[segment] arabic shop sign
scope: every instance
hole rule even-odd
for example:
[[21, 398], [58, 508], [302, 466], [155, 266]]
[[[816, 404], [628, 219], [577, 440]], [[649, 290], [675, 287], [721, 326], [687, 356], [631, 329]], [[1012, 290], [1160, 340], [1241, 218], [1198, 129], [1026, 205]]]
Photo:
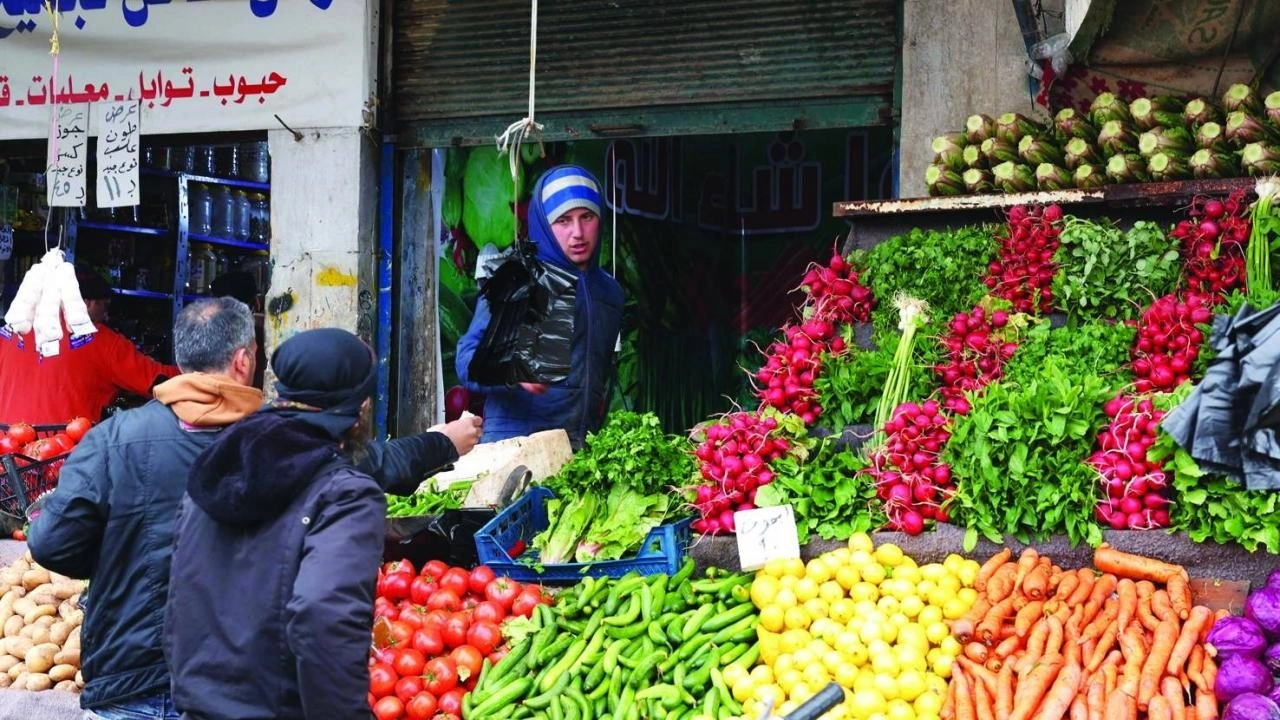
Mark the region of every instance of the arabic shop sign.
[[[60, 52], [56, 78], [49, 45], [54, 23], [40, 0], [0, 0], [0, 140], [49, 137], [53, 105], [140, 100], [141, 124], [147, 134], [250, 130], [280, 127], [276, 115], [293, 128], [358, 127], [364, 123], [363, 106], [373, 86], [364, 0], [53, 0], [60, 11]], [[97, 134], [96, 122], [89, 133]]]

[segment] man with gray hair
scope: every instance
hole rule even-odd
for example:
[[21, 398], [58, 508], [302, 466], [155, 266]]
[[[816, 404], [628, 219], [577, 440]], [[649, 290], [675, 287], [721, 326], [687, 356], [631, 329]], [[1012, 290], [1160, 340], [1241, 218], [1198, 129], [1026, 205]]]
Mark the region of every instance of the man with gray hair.
[[[263, 405], [262, 393], [251, 385], [257, 351], [252, 313], [241, 301], [226, 297], [194, 302], [183, 309], [174, 326], [174, 356], [182, 374], [154, 388], [155, 401], [116, 415], [91, 430], [64, 464], [58, 486], [32, 524], [28, 545], [35, 560], [52, 571], [92, 580], [86, 593], [82, 643], [82, 671], [85, 682], [80, 704], [97, 718], [179, 718], [170, 695], [170, 678], [162, 647], [162, 631], [176, 516], [194, 459], [220, 435], [223, 428], [258, 411]], [[446, 426], [443, 431], [372, 445], [360, 467], [388, 490], [402, 492], [414, 488], [426, 475], [469, 451], [479, 438], [480, 427], [469, 418]]]

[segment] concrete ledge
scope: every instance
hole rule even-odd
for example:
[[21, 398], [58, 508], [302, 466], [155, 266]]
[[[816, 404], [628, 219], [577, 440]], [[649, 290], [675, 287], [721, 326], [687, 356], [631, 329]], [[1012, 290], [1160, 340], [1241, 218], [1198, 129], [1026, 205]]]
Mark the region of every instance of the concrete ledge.
[[[1255, 587], [1263, 585], [1270, 572], [1280, 565], [1280, 557], [1261, 550], [1251, 554], [1236, 544], [1194, 543], [1184, 534], [1156, 530], [1142, 531], [1116, 531], [1106, 530], [1103, 538], [1118, 549], [1141, 554], [1185, 566], [1192, 578], [1244, 581]], [[881, 532], [872, 534], [876, 544], [890, 542], [896, 544], [921, 564], [940, 561], [949, 553], [967, 554], [962, 551], [964, 529], [951, 525], [941, 525], [938, 529], [913, 537], [897, 532]], [[735, 537], [730, 536], [696, 537], [688, 550], [699, 568], [713, 566], [736, 570], [740, 569]], [[1073, 548], [1065, 537], [1056, 537], [1030, 545], [1049, 557], [1064, 569], [1091, 565], [1093, 549], [1085, 544]], [[1000, 546], [982, 539], [970, 555], [982, 562], [1007, 544], [1017, 552], [1028, 546], [1012, 539]], [[845, 543], [814, 538], [801, 548], [802, 557], [807, 560]]]

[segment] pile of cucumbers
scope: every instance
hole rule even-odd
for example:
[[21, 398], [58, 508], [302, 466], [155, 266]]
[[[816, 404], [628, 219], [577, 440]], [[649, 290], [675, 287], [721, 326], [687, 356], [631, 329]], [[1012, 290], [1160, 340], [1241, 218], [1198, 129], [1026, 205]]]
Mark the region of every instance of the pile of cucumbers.
[[477, 687], [464, 698], [464, 715], [468, 720], [488, 718], [578, 720], [611, 718], [615, 720], [691, 720], [696, 717], [725, 718], [740, 715], [742, 710], [721, 677], [721, 669], [733, 662], [750, 669], [758, 659], [755, 609], [748, 595], [752, 575], [708, 569], [706, 578], [694, 579], [691, 559], [675, 575], [642, 576], [634, 572], [617, 579], [591, 578], [559, 594], [554, 606], [539, 606], [533, 618], [536, 630], [514, 645], [501, 661], [483, 669]]

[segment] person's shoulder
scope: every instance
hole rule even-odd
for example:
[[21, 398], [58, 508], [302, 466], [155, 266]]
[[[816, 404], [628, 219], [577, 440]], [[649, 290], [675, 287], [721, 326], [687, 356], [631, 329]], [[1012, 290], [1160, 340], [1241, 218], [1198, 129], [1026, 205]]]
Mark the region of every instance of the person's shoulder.
[[95, 429], [116, 440], [136, 440], [161, 439], [166, 428], [178, 428], [179, 424], [178, 418], [169, 407], [154, 399], [139, 407], [119, 412], [100, 423]]
[[599, 295], [604, 302], [621, 307], [625, 299], [622, 287], [618, 281], [607, 271], [601, 269], [599, 273], [593, 273], [594, 283], [593, 292]]
[[382, 497], [382, 488], [372, 476], [356, 467], [350, 459], [344, 456], [329, 465], [322, 472], [321, 483], [331, 492], [337, 493], [368, 494], [375, 494]]

